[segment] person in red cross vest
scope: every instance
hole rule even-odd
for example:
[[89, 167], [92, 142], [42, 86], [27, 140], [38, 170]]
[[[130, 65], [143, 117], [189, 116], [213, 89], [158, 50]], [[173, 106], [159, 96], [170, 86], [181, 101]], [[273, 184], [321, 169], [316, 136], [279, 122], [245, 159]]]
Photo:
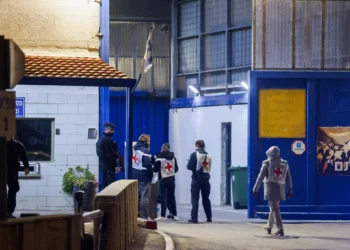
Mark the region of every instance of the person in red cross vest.
[[139, 217], [143, 219], [149, 219], [149, 207], [150, 189], [150, 185], [152, 181], [153, 175], [152, 157], [149, 150], [150, 146], [150, 142], [151, 140], [150, 135], [146, 134], [142, 134], [139, 138], [134, 148], [132, 159], [132, 178], [138, 180], [138, 205]]
[[176, 204], [175, 193], [175, 175], [178, 171], [178, 167], [176, 157], [175, 159], [174, 153], [170, 151], [170, 145], [167, 143], [163, 143], [161, 152], [156, 156], [154, 172], [158, 172], [159, 185], [160, 189], [160, 193], [162, 197], [161, 204], [161, 216], [159, 220], [166, 220], [166, 209], [168, 208], [170, 212], [168, 218], [172, 218], [173, 220], [178, 221]]
[[284, 230], [281, 216], [280, 211], [280, 201], [286, 199], [285, 184], [287, 184], [288, 198], [289, 200], [292, 196], [293, 192], [292, 184], [292, 180], [289, 168], [288, 162], [280, 158], [280, 151], [278, 147], [274, 146], [269, 148], [266, 154], [268, 159], [262, 162], [262, 166], [260, 172], [253, 189], [253, 194], [257, 195], [260, 186], [264, 181], [264, 199], [268, 201], [270, 212], [267, 225], [264, 227], [268, 234], [271, 234], [271, 231], [275, 223], [278, 230], [275, 234], [276, 235], [284, 236]]
[[205, 150], [205, 144], [203, 140], [199, 140], [195, 142], [196, 151], [191, 154], [190, 159], [187, 165], [187, 169], [192, 171], [191, 192], [191, 200], [192, 206], [191, 215], [191, 219], [188, 220], [189, 223], [198, 223], [198, 214], [199, 198], [200, 192], [202, 197], [202, 204], [207, 218], [207, 222], [212, 222], [212, 215], [211, 202], [209, 198], [211, 186], [209, 181], [210, 177], [211, 166], [212, 160], [211, 156]]

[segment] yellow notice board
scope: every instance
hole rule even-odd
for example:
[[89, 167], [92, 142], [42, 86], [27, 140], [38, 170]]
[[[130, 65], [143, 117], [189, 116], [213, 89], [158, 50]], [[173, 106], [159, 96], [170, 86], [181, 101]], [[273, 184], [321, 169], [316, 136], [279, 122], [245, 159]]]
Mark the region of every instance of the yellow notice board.
[[259, 95], [259, 137], [270, 138], [304, 138], [306, 135], [306, 91], [302, 89], [261, 89]]

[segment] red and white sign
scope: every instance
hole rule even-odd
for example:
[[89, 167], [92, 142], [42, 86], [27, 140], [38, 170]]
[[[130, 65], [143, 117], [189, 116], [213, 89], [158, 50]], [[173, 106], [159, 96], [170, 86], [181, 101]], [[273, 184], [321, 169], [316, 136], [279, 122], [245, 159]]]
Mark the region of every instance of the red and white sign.
[[304, 142], [300, 140], [297, 140], [292, 143], [292, 152], [297, 155], [301, 155], [305, 153], [306, 149], [305, 143]]

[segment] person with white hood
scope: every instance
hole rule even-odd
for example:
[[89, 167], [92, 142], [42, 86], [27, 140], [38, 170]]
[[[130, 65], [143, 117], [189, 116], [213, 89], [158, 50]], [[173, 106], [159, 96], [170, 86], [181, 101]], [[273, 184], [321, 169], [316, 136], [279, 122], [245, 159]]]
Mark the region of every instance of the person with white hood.
[[275, 146], [271, 146], [266, 153], [267, 157], [267, 160], [263, 161], [261, 169], [255, 185], [253, 189], [253, 194], [257, 195], [260, 186], [264, 181], [264, 199], [268, 201], [270, 212], [267, 225], [264, 227], [268, 234], [271, 234], [272, 229], [275, 223], [278, 230], [275, 234], [276, 235], [284, 236], [284, 230], [281, 216], [280, 211], [280, 200], [286, 200], [285, 184], [287, 184], [288, 199], [291, 198], [293, 193], [292, 180], [289, 168], [288, 162], [284, 160], [280, 157], [280, 149]]

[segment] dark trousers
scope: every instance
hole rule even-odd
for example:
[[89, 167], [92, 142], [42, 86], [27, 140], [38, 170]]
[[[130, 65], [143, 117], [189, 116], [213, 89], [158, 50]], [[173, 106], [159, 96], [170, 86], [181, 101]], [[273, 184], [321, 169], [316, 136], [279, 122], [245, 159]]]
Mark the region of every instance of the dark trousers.
[[150, 183], [146, 182], [140, 182], [139, 180], [138, 185], [138, 215], [140, 218], [147, 219], [149, 218], [149, 206], [150, 188]]
[[115, 172], [113, 168], [113, 170], [105, 168], [103, 168], [101, 169], [102, 173], [102, 189], [103, 189], [115, 181]]
[[[13, 170], [9, 170], [7, 176], [8, 193], [7, 196], [7, 208], [8, 214], [13, 214], [14, 210], [15, 212], [16, 204], [16, 194], [19, 190], [20, 188], [18, 180], [18, 171]], [[11, 168], [10, 166], [9, 169]]]
[[165, 217], [166, 213], [166, 209], [169, 208], [170, 213], [174, 216], [177, 216], [176, 202], [175, 195], [175, 181], [169, 181], [165, 179], [164, 179], [160, 181], [160, 190], [162, 198], [161, 205], [161, 216], [164, 217]]
[[195, 178], [192, 178], [191, 189], [191, 205], [192, 203], [191, 218], [194, 219], [198, 219], [199, 196], [201, 192], [202, 202], [202, 203], [207, 219], [211, 219], [212, 217], [211, 203], [209, 197], [210, 193], [210, 189], [211, 187], [208, 179], [203, 180], [199, 180]]

